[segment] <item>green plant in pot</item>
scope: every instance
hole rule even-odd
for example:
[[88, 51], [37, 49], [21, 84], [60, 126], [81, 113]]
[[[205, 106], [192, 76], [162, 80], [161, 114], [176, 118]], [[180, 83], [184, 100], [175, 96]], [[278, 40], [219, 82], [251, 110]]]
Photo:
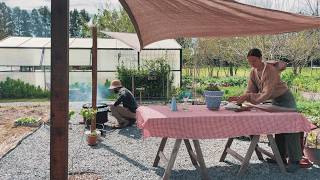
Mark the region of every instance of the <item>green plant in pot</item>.
[[[97, 113], [97, 110], [96, 110], [92, 108], [83, 108], [80, 112], [80, 113], [87, 122], [89, 121], [91, 122], [95, 117]], [[98, 136], [100, 133], [100, 131], [94, 129], [94, 130], [91, 129], [90, 131], [86, 131], [85, 134], [87, 135], [87, 139], [88, 145], [96, 145]]]
[[220, 107], [220, 105], [224, 92], [220, 90], [217, 84], [213, 83], [210, 83], [205, 86], [204, 91], [205, 101], [208, 109], [214, 110], [218, 110]]
[[68, 116], [69, 120], [75, 115], [75, 111], [71, 110], [69, 110]]
[[316, 164], [320, 165], [320, 129], [315, 129], [317, 130], [312, 131], [309, 133], [308, 133], [306, 141], [306, 145], [304, 149], [304, 151], [307, 157]]

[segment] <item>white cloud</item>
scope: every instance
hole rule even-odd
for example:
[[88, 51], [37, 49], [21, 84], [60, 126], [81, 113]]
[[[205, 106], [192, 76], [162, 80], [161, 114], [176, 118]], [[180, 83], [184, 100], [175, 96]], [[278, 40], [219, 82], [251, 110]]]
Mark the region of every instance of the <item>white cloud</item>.
[[[107, 2], [109, 2], [111, 7], [113, 8], [117, 8], [121, 5], [120, 4], [117, 0], [107, 0], [109, 1], [103, 0], [70, 0], [70, 10], [75, 9], [85, 9], [89, 12], [92, 13], [96, 13], [99, 9], [103, 9], [105, 6]], [[25, 9], [30, 10], [34, 8], [38, 8], [42, 6], [46, 6], [50, 7], [51, 1], [49, 0], [29, 0], [26, 4], [26, 0], [0, 0], [0, 2], [5, 2], [7, 6], [14, 7], [18, 6], [22, 9]]]

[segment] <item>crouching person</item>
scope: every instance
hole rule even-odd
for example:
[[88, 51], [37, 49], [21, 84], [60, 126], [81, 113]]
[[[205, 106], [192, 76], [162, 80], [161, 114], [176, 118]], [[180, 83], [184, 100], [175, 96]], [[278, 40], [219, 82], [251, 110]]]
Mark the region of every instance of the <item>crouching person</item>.
[[118, 94], [118, 97], [114, 104], [110, 106], [111, 114], [116, 118], [117, 122], [117, 124], [112, 125], [112, 128], [122, 128], [126, 127], [135, 123], [136, 119], [136, 114], [137, 104], [133, 95], [129, 90], [122, 86], [121, 82], [118, 80], [113, 80], [110, 85], [109, 90], [114, 92]]

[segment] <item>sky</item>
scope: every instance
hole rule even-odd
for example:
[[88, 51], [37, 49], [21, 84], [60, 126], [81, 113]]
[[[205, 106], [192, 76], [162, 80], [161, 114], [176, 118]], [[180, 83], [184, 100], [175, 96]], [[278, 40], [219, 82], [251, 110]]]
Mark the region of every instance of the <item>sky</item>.
[[[320, 0], [241, 0], [237, 0], [237, 1], [248, 4], [274, 9], [291, 12], [296, 12], [303, 11], [301, 12], [309, 11], [308, 1], [315, 7], [316, 2], [319, 1], [320, 5]], [[70, 9], [86, 9], [89, 13], [93, 14], [98, 12], [98, 9], [103, 9], [108, 1], [112, 8], [116, 8], [120, 7], [120, 3], [116, 0], [70, 0]], [[18, 6], [22, 9], [30, 10], [34, 8], [38, 8], [42, 6], [46, 6], [50, 7], [50, 0], [29, 0], [26, 4], [26, 0], [0, 0], [0, 2], [5, 2], [8, 6], [13, 7]]]
[[[105, 6], [107, 1], [105, 0], [69, 0], [70, 6], [70, 10], [75, 9], [86, 9], [89, 13], [93, 14], [98, 12], [98, 9], [103, 9]], [[22, 9], [31, 10], [34, 8], [38, 8], [42, 6], [46, 6], [50, 7], [51, 0], [0, 0], [0, 2], [5, 2], [7, 6], [11, 7], [15, 7], [17, 6], [21, 8]], [[109, 1], [111, 7], [116, 8], [120, 6], [120, 3], [116, 0], [108, 0], [108, 3]]]

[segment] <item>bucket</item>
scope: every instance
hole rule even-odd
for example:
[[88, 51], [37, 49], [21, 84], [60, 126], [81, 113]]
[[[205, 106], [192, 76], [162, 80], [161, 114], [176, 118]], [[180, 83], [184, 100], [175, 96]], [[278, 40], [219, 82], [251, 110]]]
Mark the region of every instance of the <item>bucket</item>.
[[205, 95], [205, 99], [206, 105], [208, 109], [216, 110], [220, 108], [220, 106], [222, 98], [224, 92], [222, 91], [207, 91], [203, 94]]

